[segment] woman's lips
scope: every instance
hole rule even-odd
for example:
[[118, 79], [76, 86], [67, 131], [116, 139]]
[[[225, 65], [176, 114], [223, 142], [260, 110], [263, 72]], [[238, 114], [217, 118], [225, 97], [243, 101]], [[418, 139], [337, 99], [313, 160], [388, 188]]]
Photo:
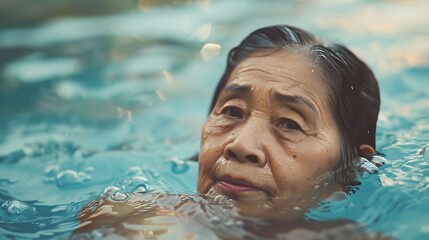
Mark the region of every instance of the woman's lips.
[[238, 179], [230, 177], [221, 177], [218, 181], [218, 182], [221, 186], [223, 188], [227, 190], [235, 192], [254, 191], [261, 191], [261, 189], [260, 189], [253, 185], [253, 184], [241, 179]]

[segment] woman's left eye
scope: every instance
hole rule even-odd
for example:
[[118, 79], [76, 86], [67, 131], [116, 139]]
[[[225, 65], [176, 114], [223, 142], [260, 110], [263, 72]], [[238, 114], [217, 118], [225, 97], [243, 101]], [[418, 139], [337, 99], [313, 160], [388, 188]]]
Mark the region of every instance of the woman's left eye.
[[280, 120], [277, 124], [278, 127], [284, 128], [288, 130], [302, 130], [302, 129], [298, 123], [293, 120], [292, 120], [288, 118], [282, 118], [284, 119], [280, 119]]

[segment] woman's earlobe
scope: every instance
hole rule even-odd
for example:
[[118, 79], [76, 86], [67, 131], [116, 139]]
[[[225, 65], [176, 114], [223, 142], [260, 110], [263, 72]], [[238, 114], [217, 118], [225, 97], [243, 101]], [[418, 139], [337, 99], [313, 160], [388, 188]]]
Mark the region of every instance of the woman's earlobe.
[[376, 153], [375, 149], [371, 146], [367, 144], [363, 144], [359, 146], [360, 151], [367, 156], [371, 156], [376, 154]]

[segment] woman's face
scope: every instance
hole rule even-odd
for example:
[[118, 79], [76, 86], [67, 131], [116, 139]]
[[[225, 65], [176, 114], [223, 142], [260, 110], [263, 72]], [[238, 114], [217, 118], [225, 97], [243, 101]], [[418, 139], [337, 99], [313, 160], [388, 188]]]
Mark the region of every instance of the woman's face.
[[339, 160], [340, 152], [340, 137], [335, 123], [328, 106], [326, 85], [319, 72], [308, 58], [297, 53], [280, 51], [276, 53], [261, 57], [250, 57], [242, 61], [233, 71], [225, 87], [221, 92], [214, 108], [203, 127], [199, 163], [198, 191], [203, 194], [216, 195], [225, 195], [238, 201], [255, 199], [275, 202], [281, 199], [295, 200], [313, 202], [318, 199], [326, 197], [339, 187], [333, 181], [333, 171]]

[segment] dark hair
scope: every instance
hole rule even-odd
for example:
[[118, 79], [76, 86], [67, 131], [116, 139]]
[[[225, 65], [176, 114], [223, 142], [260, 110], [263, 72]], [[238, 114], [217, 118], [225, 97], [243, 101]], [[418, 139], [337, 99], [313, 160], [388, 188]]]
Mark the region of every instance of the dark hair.
[[218, 84], [211, 104], [210, 111], [213, 109], [221, 91], [225, 86], [232, 72], [239, 63], [251, 55], [261, 53], [265, 56], [278, 51], [282, 49], [306, 53], [320, 71], [328, 86], [328, 96], [329, 106], [338, 128], [341, 136], [341, 157], [336, 169], [336, 181], [343, 187], [352, 186], [358, 184], [354, 172], [350, 170], [353, 159], [358, 156], [367, 157], [358, 147], [362, 144], [367, 144], [375, 148], [375, 140], [376, 126], [380, 104], [379, 90], [377, 81], [373, 73], [366, 64], [359, 59], [347, 48], [338, 44], [326, 44], [317, 39], [314, 35], [295, 27], [284, 25], [277, 25], [259, 29], [251, 33], [236, 47], [229, 51], [226, 69]]

